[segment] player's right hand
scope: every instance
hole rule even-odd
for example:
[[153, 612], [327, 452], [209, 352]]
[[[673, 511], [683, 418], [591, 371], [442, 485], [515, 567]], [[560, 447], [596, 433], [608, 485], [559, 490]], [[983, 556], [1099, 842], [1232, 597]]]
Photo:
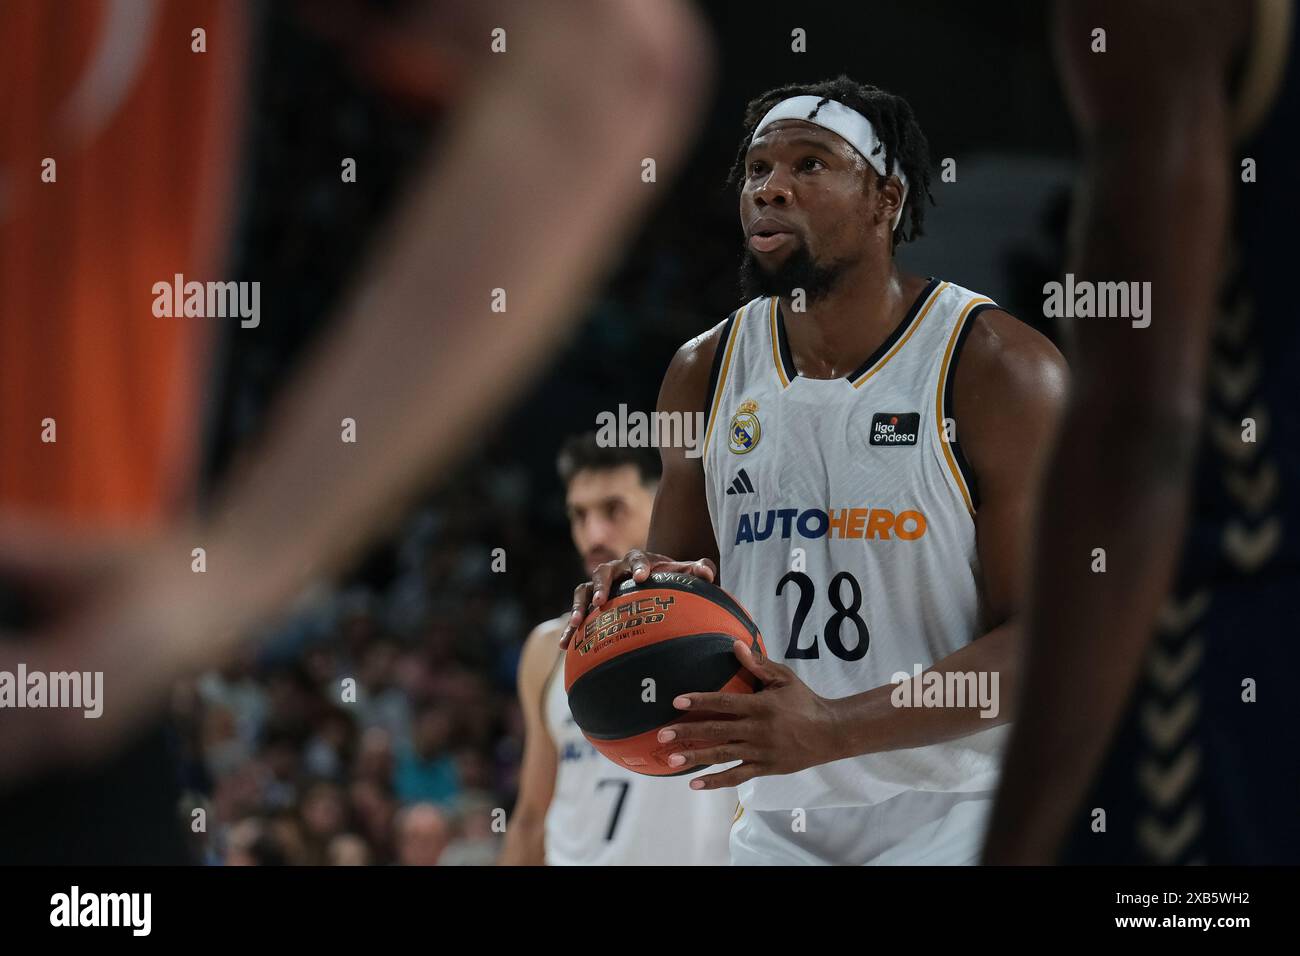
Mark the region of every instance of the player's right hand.
[[712, 583], [716, 580], [717, 570], [712, 560], [705, 557], [692, 562], [679, 561], [667, 556], [633, 549], [620, 560], [603, 563], [596, 568], [590, 581], [580, 584], [575, 590], [572, 611], [561, 638], [559, 647], [567, 648], [572, 637], [588, 614], [603, 605], [616, 586], [629, 577], [638, 583], [643, 583], [652, 573], [661, 571], [691, 574]]

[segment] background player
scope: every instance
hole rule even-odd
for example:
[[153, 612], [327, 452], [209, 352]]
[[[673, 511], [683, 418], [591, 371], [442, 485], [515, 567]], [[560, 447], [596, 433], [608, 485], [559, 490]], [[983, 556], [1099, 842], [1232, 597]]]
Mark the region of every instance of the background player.
[[[895, 245], [919, 235], [929, 191], [927, 142], [905, 100], [843, 78], [769, 91], [750, 103], [734, 174], [746, 243], [742, 282], [753, 299], [719, 326], [680, 349], [663, 380], [660, 410], [709, 413], [703, 460], [667, 448], [647, 549], [598, 568], [591, 583], [578, 587], [565, 639], [580, 622], [588, 603], [601, 606], [618, 580], [668, 566], [711, 577], [719, 556], [722, 582], [758, 622], [773, 661], [757, 661], [739, 644], [736, 655], [767, 687], [742, 699], [695, 693], [682, 702], [739, 718], [691, 724], [690, 735], [714, 745], [680, 755], [683, 763], [743, 762], [691, 782], [702, 789], [740, 785], [741, 816], [731, 835], [732, 862], [975, 863], [996, 777], [1017, 655], [1018, 577], [1038, 450], [1050, 433], [1064, 379], [1063, 361], [1048, 341], [984, 298], [947, 282], [903, 273], [894, 260]], [[986, 719], [976, 706], [894, 707], [892, 675], [918, 667], [944, 672], [1000, 674], [1004, 703], [995, 719]], [[659, 738], [669, 742], [682, 728], [668, 727]]]
[[[601, 755], [584, 737], [571, 717], [563, 684], [563, 652], [557, 653], [557, 640], [568, 617], [563, 615], [536, 627], [525, 644], [519, 672], [519, 694], [526, 725], [526, 740], [518, 800], [508, 827], [502, 864], [598, 865], [727, 864], [729, 831], [737, 806], [733, 795], [726, 791], [703, 795], [691, 793], [686, 779], [674, 777], [660, 779], [630, 772]], [[594, 432], [570, 438], [559, 455], [558, 469], [564, 485], [572, 538], [588, 572], [632, 550], [644, 547], [661, 470], [659, 454], [651, 449], [599, 447]]]
[[[1300, 858], [1295, 795], [1300, 792], [1300, 704], [1290, 682], [1297, 668], [1295, 599], [1300, 578], [1300, 423], [1293, 412], [1300, 365], [1300, 332], [1289, 282], [1300, 194], [1296, 187], [1293, 141], [1300, 110], [1299, 22], [1293, 2], [1208, 0], [1185, 3], [1073, 0], [1059, 6], [1055, 42], [1086, 157], [1073, 270], [1080, 279], [1149, 281], [1153, 311], [1146, 329], [1120, 319], [1082, 319], [1075, 324], [1072, 385], [1060, 442], [1048, 464], [1028, 617], [1025, 694], [987, 847], [989, 863], [1296, 863]], [[1092, 30], [1106, 28], [1108, 52], [1091, 53]], [[1091, 573], [1095, 548], [1106, 549], [1106, 573]], [[1245, 439], [1247, 418], [1259, 429], [1254, 441]]]

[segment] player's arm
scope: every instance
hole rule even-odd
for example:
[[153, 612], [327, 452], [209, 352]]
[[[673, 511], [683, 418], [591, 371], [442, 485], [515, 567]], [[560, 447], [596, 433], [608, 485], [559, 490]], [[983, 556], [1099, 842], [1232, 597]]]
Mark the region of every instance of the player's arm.
[[929, 672], [985, 675], [997, 694], [988, 707], [976, 700], [963, 707], [897, 707], [893, 700], [897, 685], [890, 683], [859, 695], [832, 701], [836, 747], [829, 754], [830, 759], [928, 745], [962, 737], [1013, 720], [1017, 694], [1022, 626], [1019, 614], [1032, 507], [1038, 477], [1066, 396], [1066, 366], [1060, 352], [1043, 336], [1004, 311], [989, 308], [978, 314], [961, 352], [954, 374], [952, 410], [956, 441], [974, 473], [979, 502], [974, 517], [980, 572], [982, 632], [975, 640], [925, 669]]
[[[719, 555], [707, 503], [703, 454], [690, 455], [685, 447], [661, 447], [662, 477], [655, 498], [647, 544], [648, 552], [687, 558], [708, 558], [716, 565]], [[685, 344], [674, 357], [667, 371], [659, 393], [658, 411], [662, 413], [680, 413], [685, 420], [706, 411], [710, 372], [723, 327], [719, 326]], [[699, 434], [699, 446], [693, 452], [702, 453], [704, 436]]]
[[689, 706], [731, 715], [736, 719], [669, 726], [660, 735], [675, 734], [713, 743], [707, 748], [682, 751], [681, 765], [744, 761], [728, 770], [696, 778], [691, 787], [706, 789], [735, 785], [754, 776], [787, 773], [850, 756], [923, 746], [966, 736], [1011, 720], [1018, 667], [1019, 595], [1034, 485], [1065, 396], [1065, 363], [1057, 350], [1042, 336], [1003, 311], [989, 309], [977, 316], [955, 371], [953, 410], [959, 443], [975, 474], [980, 502], [974, 519], [982, 574], [985, 633], [966, 646], [931, 665], [926, 671], [997, 674], [996, 698], [987, 705], [975, 700], [965, 707], [897, 707], [893, 700], [897, 685], [890, 683], [847, 698], [828, 699], [818, 696], [785, 665], [755, 658], [741, 643], [736, 646], [737, 658], [765, 684], [763, 692], [751, 695], [686, 694]]
[[[661, 447], [662, 475], [655, 497], [646, 551], [632, 551], [619, 560], [599, 565], [591, 581], [582, 583], [575, 589], [572, 613], [560, 641], [564, 647], [592, 606], [600, 607], [620, 581], [630, 577], [639, 582], [658, 570], [684, 571], [711, 581], [716, 580], [718, 552], [706, 499], [703, 455], [688, 455], [689, 448]], [[685, 422], [705, 410], [713, 360], [725, 322], [682, 346], [673, 358], [660, 389], [658, 412], [680, 412]], [[704, 436], [699, 434], [697, 453], [703, 450]]]
[[972, 700], [967, 708], [899, 708], [893, 704], [894, 683], [844, 701], [845, 749], [850, 754], [918, 747], [964, 736], [1014, 720], [1021, 648], [1021, 593], [1037, 479], [1066, 398], [1066, 361], [1048, 339], [1006, 312], [992, 308], [979, 313], [959, 357], [953, 383], [953, 415], [957, 444], [970, 464], [980, 496], [975, 515], [975, 546], [980, 566], [980, 603], [984, 632], [977, 639], [927, 667], [927, 671], [986, 675], [998, 694], [989, 709]]
[[500, 865], [545, 865], [545, 818], [553, 797], [558, 765], [558, 755], [544, 718], [543, 692], [548, 679], [555, 669], [557, 658], [556, 638], [560, 628], [553, 622], [546, 622], [531, 632], [523, 647], [517, 681], [519, 701], [524, 716], [525, 744], [519, 779], [519, 789], [514, 811], [508, 823]]
[[[363, 543], [390, 526], [413, 495], [525, 383], [579, 312], [580, 300], [660, 188], [634, 175], [644, 157], [655, 157], [662, 175], [681, 157], [701, 103], [710, 55], [696, 14], [677, 0], [619, 3], [590, 0], [547, 0], [522, 5], [496, 0], [476, 6], [485, 20], [507, 28], [507, 53], [491, 53], [492, 35], [476, 28], [456, 38], [475, 54], [474, 80], [445, 122], [444, 148], [425, 163], [327, 341], [275, 411], [264, 440], [220, 494], [213, 517], [168, 538], [98, 608], [37, 641], [45, 670], [103, 670], [113, 701], [100, 720], [76, 722], [29, 712], [23, 718], [46, 729], [0, 739], [0, 765], [43, 759], [61, 748], [35, 745], [59, 724], [75, 746], [88, 753], [163, 702], [174, 678], [217, 662], [257, 625], [289, 602], [309, 580], [339, 571]], [[207, 572], [192, 573], [193, 548], [206, 549]], [[344, 419], [356, 421], [356, 444], [339, 440]], [[494, 289], [504, 292], [504, 311], [493, 311]]]
[[[1059, 442], [1047, 466], [1032, 562], [1022, 702], [986, 847], [986, 863], [1052, 862], [1113, 733], [1174, 572], [1188, 502], [1191, 464], [1201, 411], [1202, 383], [1228, 216], [1229, 126], [1225, 80], [1246, 4], [1202, 1], [1172, 4], [1151, 0], [1073, 0], [1061, 6], [1056, 32], [1069, 99], [1084, 141], [1085, 167], [1073, 271], [1080, 279], [1151, 282], [1150, 327], [1135, 328], [1124, 318], [1086, 318], [1076, 322], [1070, 395]], [[1090, 53], [1090, 34], [1097, 26], [1107, 29], [1107, 53]], [[1106, 572], [1093, 574], [1094, 548], [1106, 551]]]
[[970, 464], [978, 491], [978, 505], [974, 517], [980, 574], [983, 633], [974, 641], [932, 664], [926, 671], [986, 674], [997, 695], [989, 710], [974, 702], [963, 708], [898, 708], [890, 700], [897, 685], [888, 684], [843, 702], [846, 753], [857, 754], [921, 746], [961, 737], [1013, 720], [1020, 672], [1022, 582], [1026, 567], [1033, 504], [1039, 476], [1065, 401], [1067, 376], [1064, 358], [1044, 336], [1004, 311], [989, 308], [976, 316], [954, 372], [952, 413], [956, 442]]

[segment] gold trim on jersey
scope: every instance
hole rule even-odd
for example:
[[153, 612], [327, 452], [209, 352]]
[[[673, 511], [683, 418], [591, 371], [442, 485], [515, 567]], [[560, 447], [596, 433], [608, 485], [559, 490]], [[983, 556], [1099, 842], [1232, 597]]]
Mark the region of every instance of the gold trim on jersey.
[[953, 328], [943, 358], [936, 394], [936, 427], [938, 440], [942, 448], [946, 462], [969, 512], [973, 518], [975, 511], [969, 489], [953, 454], [944, 432], [945, 409], [943, 404], [945, 388], [950, 371], [950, 364], [954, 349], [972, 309], [980, 305], [995, 305], [991, 299], [976, 296], [967, 302]]
[[720, 369], [707, 424], [702, 454], [707, 452], [713, 428], [729, 370], [735, 343], [738, 337], [741, 324], [748, 309], [748, 304], [738, 312], [733, 322], [725, 348], [723, 364]]
[[885, 366], [901, 349], [919, 327], [926, 315], [942, 292], [950, 285], [946, 281], [939, 283], [918, 313], [905, 333], [881, 359], [851, 384], [856, 390]]
[[1293, 0], [1256, 0], [1252, 27], [1244, 73], [1238, 96], [1232, 111], [1234, 137], [1238, 141], [1248, 138], [1259, 126], [1270, 112], [1282, 83], [1290, 50], [1291, 20], [1295, 14]]
[[777, 325], [777, 309], [778, 299], [774, 295], [771, 299], [769, 315], [770, 334], [774, 364], [783, 389], [789, 386], [790, 382], [785, 374], [779, 354], [779, 335]]

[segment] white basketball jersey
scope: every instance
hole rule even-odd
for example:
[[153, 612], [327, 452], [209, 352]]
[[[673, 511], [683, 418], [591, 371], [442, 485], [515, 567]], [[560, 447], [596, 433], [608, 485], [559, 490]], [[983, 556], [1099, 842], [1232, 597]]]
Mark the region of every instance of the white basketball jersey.
[[688, 775], [658, 778], [632, 773], [604, 757], [588, 742], [572, 719], [563, 685], [563, 655], [545, 686], [543, 696], [546, 725], [557, 750], [557, 775], [554, 794], [545, 821], [545, 848], [547, 865], [725, 865], [729, 863], [728, 835], [737, 809], [736, 790], [690, 791]]
[[[970, 643], [980, 632], [974, 491], [959, 445], [943, 423], [952, 417], [951, 373], [957, 351], [977, 312], [993, 302], [949, 283], [932, 279], [899, 326], [865, 364], [848, 377], [821, 381], [798, 375], [791, 358], [778, 299], [756, 298], [730, 317], [715, 362], [704, 454], [708, 505], [719, 548], [721, 583], [753, 615], [771, 658], [790, 667], [820, 696], [839, 699], [886, 685], [899, 671], [911, 675]], [[742, 815], [732, 849], [738, 863], [737, 839], [771, 862], [968, 862], [981, 837], [963, 826], [954, 852], [938, 852], [932, 839], [951, 840], [955, 824], [944, 819], [959, 805], [963, 820], [980, 818], [995, 786], [1006, 726], [941, 744], [845, 759], [790, 775], [758, 777], [738, 788]], [[804, 811], [803, 832], [790, 824], [794, 810]], [[912, 846], [899, 860], [889, 849]]]

